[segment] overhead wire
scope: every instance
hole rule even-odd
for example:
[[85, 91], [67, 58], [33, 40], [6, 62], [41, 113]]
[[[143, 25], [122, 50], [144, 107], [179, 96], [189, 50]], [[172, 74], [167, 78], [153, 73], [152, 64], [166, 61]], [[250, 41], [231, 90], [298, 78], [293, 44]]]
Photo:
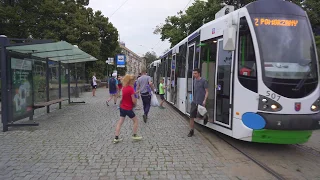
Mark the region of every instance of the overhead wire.
[[[183, 11], [185, 11], [188, 6], [191, 2], [192, 1], [194, 0], [189, 0], [189, 1], [184, 8]], [[163, 42], [165, 42], [160, 39], [160, 41], [151, 49], [154, 49], [161, 41]], [[159, 49], [164, 45], [162, 44], [161, 46], [156, 49]]]
[[122, 4], [122, 5], [117, 8], [119, 9], [117, 9], [111, 14], [109, 18], [110, 18], [123, 6], [129, 1], [127, 0]]
[[185, 11], [185, 10], [188, 6], [192, 0], [189, 0], [188, 4], [186, 5], [183, 11]]

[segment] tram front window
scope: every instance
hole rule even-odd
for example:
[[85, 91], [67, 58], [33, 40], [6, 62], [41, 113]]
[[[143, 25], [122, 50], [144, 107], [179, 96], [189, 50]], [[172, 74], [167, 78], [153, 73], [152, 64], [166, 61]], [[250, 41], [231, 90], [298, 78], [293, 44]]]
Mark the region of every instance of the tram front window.
[[315, 54], [315, 50], [310, 27], [309, 28], [309, 23], [306, 17], [294, 16], [281, 16], [283, 17], [268, 15], [266, 16], [260, 15], [252, 17], [253, 25], [256, 33], [260, 51], [261, 63], [264, 83], [272, 90], [281, 95], [290, 98], [301, 98], [306, 96], [313, 92], [316, 88], [318, 79], [317, 72], [317, 62]]

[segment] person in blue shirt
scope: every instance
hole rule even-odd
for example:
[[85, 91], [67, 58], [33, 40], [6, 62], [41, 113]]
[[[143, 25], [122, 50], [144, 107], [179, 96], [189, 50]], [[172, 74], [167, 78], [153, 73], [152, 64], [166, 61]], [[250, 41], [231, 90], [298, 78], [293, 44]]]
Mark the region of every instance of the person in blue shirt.
[[112, 74], [112, 78], [109, 79], [109, 88], [110, 98], [106, 101], [108, 102], [106, 102], [109, 107], [109, 103], [112, 99], [113, 98], [114, 98], [114, 102], [115, 106], [117, 104], [117, 100], [118, 96], [117, 95], [119, 90], [118, 85], [117, 75], [114, 73]]

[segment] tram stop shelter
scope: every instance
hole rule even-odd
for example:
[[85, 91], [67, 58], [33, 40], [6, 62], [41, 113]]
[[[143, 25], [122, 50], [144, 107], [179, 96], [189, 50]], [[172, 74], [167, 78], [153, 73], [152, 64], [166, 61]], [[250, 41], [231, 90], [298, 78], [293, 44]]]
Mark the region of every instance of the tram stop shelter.
[[[3, 127], [3, 132], [8, 131], [8, 127], [13, 126], [38, 126], [39, 124], [34, 121], [31, 123], [14, 123], [17, 121], [27, 118], [33, 120], [35, 109], [47, 107], [47, 113], [50, 113], [50, 105], [59, 104], [60, 110], [63, 101], [68, 101], [69, 104], [74, 103], [85, 103], [83, 102], [75, 102], [71, 101], [71, 91], [78, 92], [78, 86], [79, 72], [85, 72], [85, 67], [83, 64], [88, 61], [96, 61], [97, 59], [81, 50], [78, 47], [64, 41], [55, 42], [50, 40], [15, 39], [0, 36], [1, 84], [1, 116]], [[76, 87], [71, 87], [71, 78], [75, 76]], [[90, 88], [89, 83], [86, 88]]]

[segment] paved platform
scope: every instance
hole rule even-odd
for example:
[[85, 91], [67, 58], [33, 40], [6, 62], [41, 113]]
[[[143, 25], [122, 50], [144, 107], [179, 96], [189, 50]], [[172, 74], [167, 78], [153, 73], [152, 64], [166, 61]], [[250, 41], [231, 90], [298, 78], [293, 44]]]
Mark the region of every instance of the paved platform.
[[[40, 123], [39, 127], [15, 127], [4, 133], [0, 131], [0, 179], [86, 179], [109, 179], [195, 179], [199, 180], [206, 179], [240, 179], [233, 175], [229, 175], [226, 169], [230, 168], [243, 169], [240, 165], [245, 165], [247, 173], [257, 173], [260, 178], [253, 179], [272, 179], [256, 166], [252, 164], [245, 158], [235, 159], [224, 161], [224, 157], [207, 142], [205, 138], [195, 131], [195, 136], [191, 138], [187, 137], [189, 129], [187, 121], [177, 112], [169, 106], [164, 110], [157, 108], [151, 108], [149, 119], [146, 125], [142, 120], [142, 110], [135, 110], [139, 117], [139, 134], [143, 136], [143, 140], [137, 142], [131, 141], [132, 129], [132, 123], [130, 119], [126, 120], [121, 130], [121, 136], [125, 139], [118, 144], [113, 144], [115, 125], [119, 117], [119, 110], [113, 105], [107, 107], [105, 102], [108, 95], [106, 88], [97, 89], [97, 97], [92, 97], [90, 92], [84, 94], [83, 99], [87, 104], [65, 105], [61, 109], [34, 119]], [[228, 154], [227, 156], [233, 157], [237, 155]]]

